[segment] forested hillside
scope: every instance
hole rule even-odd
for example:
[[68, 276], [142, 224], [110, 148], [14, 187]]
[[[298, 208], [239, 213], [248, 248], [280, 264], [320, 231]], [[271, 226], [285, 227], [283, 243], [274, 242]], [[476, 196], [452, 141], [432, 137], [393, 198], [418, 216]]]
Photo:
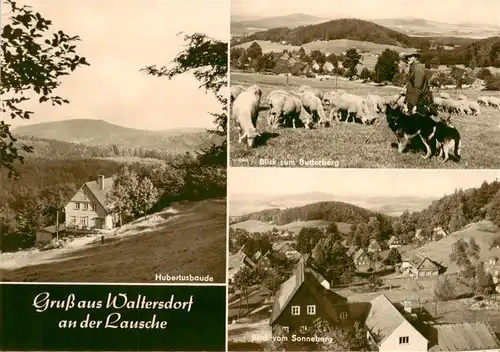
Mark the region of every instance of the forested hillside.
[[327, 40], [346, 39], [371, 42], [379, 44], [391, 45], [407, 47], [419, 48], [428, 43], [428, 40], [417, 37], [412, 37], [396, 31], [376, 24], [372, 22], [356, 19], [338, 19], [314, 25], [309, 25], [291, 29], [284, 27], [271, 29], [259, 32], [243, 37], [233, 38], [232, 46], [251, 41], [260, 40], [266, 40], [274, 42], [286, 41], [293, 45], [302, 45], [317, 40]]

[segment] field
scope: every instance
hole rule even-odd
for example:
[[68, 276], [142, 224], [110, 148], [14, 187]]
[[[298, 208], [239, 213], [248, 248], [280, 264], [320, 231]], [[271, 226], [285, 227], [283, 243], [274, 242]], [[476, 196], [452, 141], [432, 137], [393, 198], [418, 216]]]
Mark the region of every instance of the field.
[[[325, 53], [333, 53], [337, 55], [342, 53], [351, 48], [356, 48], [362, 51], [370, 52], [378, 55], [388, 48], [397, 52], [404, 52], [408, 53], [417, 51], [416, 49], [410, 48], [405, 48], [397, 46], [377, 44], [378, 43], [344, 39], [337, 39], [339, 40], [321, 41], [314, 41], [301, 45], [306, 50], [319, 50]], [[283, 52], [284, 50], [293, 51], [299, 51], [300, 46], [296, 46], [274, 42], [261, 40], [256, 41], [260, 45], [264, 53], [273, 52]], [[234, 48], [247, 48], [255, 41], [251, 41], [234, 46]]]
[[[270, 231], [274, 228], [281, 230], [286, 230], [298, 234], [302, 228], [306, 227], [310, 228], [314, 227], [321, 228], [325, 228], [332, 222], [328, 221], [319, 220], [305, 221], [296, 221], [288, 224], [282, 225], [275, 225], [264, 222], [253, 220], [247, 220], [247, 221], [236, 223], [230, 226], [239, 229], [244, 229], [250, 232], [266, 232]], [[350, 230], [350, 224], [344, 223], [337, 223], [340, 232], [344, 233], [348, 233]]]
[[155, 282], [155, 274], [212, 276], [214, 282], [225, 283], [226, 261], [226, 199], [217, 199], [192, 203], [183, 202], [172, 205], [175, 215], [168, 211], [163, 211], [126, 225], [113, 234], [107, 235], [105, 243], [75, 245], [71, 248], [54, 249], [41, 252], [35, 251], [20, 253], [0, 253], [1, 275], [3, 281], [82, 282]]
[[430, 258], [446, 267], [447, 267], [447, 273], [457, 273], [459, 268], [456, 264], [451, 262], [449, 258], [452, 251], [452, 244], [459, 239], [464, 239], [467, 243], [472, 237], [480, 247], [480, 260], [487, 262], [490, 257], [494, 256], [499, 257], [500, 255], [500, 250], [494, 248], [490, 250], [490, 248], [494, 240], [500, 236], [500, 231], [492, 232], [484, 230], [494, 228], [494, 225], [487, 221], [477, 223], [473, 223], [468, 225], [460, 231], [455, 232], [436, 242], [431, 242], [408, 253], [409, 256], [413, 253], [424, 253]]
[[[232, 166], [270, 166], [293, 167], [307, 166], [303, 161], [314, 161], [316, 167], [371, 168], [427, 168], [472, 169], [500, 168], [500, 160], [498, 156], [500, 149], [500, 111], [492, 108], [482, 108], [481, 116], [453, 116], [451, 121], [461, 133], [461, 154], [462, 158], [460, 162], [450, 161], [446, 163], [435, 157], [426, 160], [419, 157], [424, 153], [419, 149], [401, 154], [396, 151], [395, 137], [388, 127], [384, 116], [379, 116], [382, 120], [379, 126], [339, 122], [334, 122], [332, 127], [308, 130], [304, 129], [280, 128], [271, 132], [266, 120], [267, 112], [265, 102], [257, 123], [257, 129], [262, 135], [256, 147], [251, 149], [244, 143], [238, 144], [237, 130], [232, 126], [230, 130], [230, 153]], [[307, 78], [291, 77], [288, 90], [296, 89], [302, 85], [318, 88], [325, 92], [337, 88], [359, 95], [376, 94], [383, 96], [399, 93], [400, 88], [392, 86], [381, 87], [371, 84], [349, 81], [342, 78], [323, 81]], [[286, 77], [281, 76], [240, 73], [231, 73], [231, 84], [246, 86], [257, 84], [263, 89], [263, 102], [270, 91], [277, 89], [286, 89]], [[464, 93], [471, 99], [475, 99], [480, 95], [500, 95], [496, 93], [468, 90]], [[448, 91], [452, 96], [455, 91]], [[371, 140], [364, 142], [371, 135]]]

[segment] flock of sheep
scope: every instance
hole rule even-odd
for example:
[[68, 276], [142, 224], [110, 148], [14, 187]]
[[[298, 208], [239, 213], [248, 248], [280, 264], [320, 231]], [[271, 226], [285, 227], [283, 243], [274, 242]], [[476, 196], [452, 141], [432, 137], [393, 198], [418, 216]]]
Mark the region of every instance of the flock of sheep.
[[[334, 121], [359, 121], [365, 124], [372, 124], [379, 118], [379, 114], [384, 113], [387, 106], [399, 106], [403, 112], [408, 113], [402, 94], [396, 94], [388, 96], [380, 96], [371, 94], [364, 97], [349, 93], [344, 90], [335, 90], [324, 93], [321, 90], [302, 85], [297, 91], [290, 91], [274, 90], [267, 95], [266, 100], [269, 110], [267, 121], [270, 127], [287, 126], [295, 128], [301, 124], [306, 128], [311, 128], [315, 125], [326, 127]], [[262, 89], [257, 85], [253, 85], [246, 89], [242, 85], [231, 86], [231, 109], [232, 117], [239, 131], [239, 143], [246, 139], [249, 147], [254, 147], [256, 138], [261, 134], [256, 131], [257, 120], [262, 103]], [[446, 93], [441, 93], [433, 99], [439, 111], [450, 113], [476, 115], [480, 115], [480, 105], [500, 108], [500, 98], [488, 96], [479, 97], [477, 101], [468, 100], [464, 95], [460, 95], [457, 100], [453, 99]], [[326, 105], [331, 109], [328, 117], [325, 112]]]

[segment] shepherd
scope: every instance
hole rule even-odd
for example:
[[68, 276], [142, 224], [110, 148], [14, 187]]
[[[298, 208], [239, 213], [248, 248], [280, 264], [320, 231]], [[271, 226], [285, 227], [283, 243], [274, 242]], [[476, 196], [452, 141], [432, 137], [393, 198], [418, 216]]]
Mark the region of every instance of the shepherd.
[[424, 65], [419, 62], [420, 55], [414, 52], [413, 54], [405, 55], [403, 59], [410, 67], [409, 72], [408, 80], [406, 85], [405, 102], [410, 113], [410, 114], [417, 113], [417, 112], [423, 115], [435, 115], [437, 111], [432, 111], [431, 108], [434, 102], [432, 93], [430, 89], [429, 81], [433, 74], [432, 71], [426, 69]]

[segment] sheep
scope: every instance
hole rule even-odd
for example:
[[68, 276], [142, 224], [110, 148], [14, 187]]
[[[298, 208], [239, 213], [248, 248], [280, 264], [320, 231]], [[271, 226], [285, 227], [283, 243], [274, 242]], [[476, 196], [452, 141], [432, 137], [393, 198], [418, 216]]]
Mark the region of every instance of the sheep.
[[259, 134], [256, 130], [256, 125], [260, 107], [260, 100], [262, 96], [262, 90], [257, 85], [253, 85], [238, 95], [233, 104], [232, 112], [232, 116], [237, 125], [239, 132], [239, 136], [238, 143], [241, 143], [246, 138], [249, 147], [253, 147], [255, 143], [255, 139]]
[[381, 113], [385, 112], [385, 105], [381, 96], [369, 94], [366, 98], [368, 100], [372, 103], [374, 108], [377, 113]]
[[303, 107], [301, 100], [299, 98], [285, 92], [275, 91], [267, 97], [270, 108], [267, 120], [271, 128], [276, 128], [279, 123], [281, 118], [292, 122], [292, 127], [296, 129], [296, 122], [302, 113], [305, 117], [305, 127], [309, 129], [312, 122], [312, 118]]
[[489, 96], [488, 98], [489, 106], [495, 107], [496, 108], [500, 108], [500, 99], [496, 97], [492, 96]]
[[406, 105], [402, 96], [398, 94], [394, 94], [394, 95], [382, 97], [384, 105], [387, 106], [396, 106], [400, 108], [402, 112], [406, 114], [408, 113], [408, 109]]
[[233, 103], [234, 101], [240, 93], [244, 91], [245, 89], [243, 86], [239, 85], [234, 85], [236, 86], [231, 86], [230, 91], [230, 102]]
[[481, 115], [480, 108], [479, 104], [475, 101], [468, 101], [468, 106], [471, 111], [473, 115]]
[[466, 115], [470, 115], [472, 114], [472, 110], [469, 107], [469, 105], [468, 100], [457, 100], [456, 102], [458, 103], [460, 107], [460, 111], [461, 113], [465, 113]]
[[449, 99], [451, 98], [449, 94], [447, 93], [442, 92], [438, 94], [440, 95], [439, 96], [444, 99]]
[[466, 96], [462, 94], [461, 94], [459, 95], [458, 95], [457, 99], [460, 100], [468, 100]]
[[446, 111], [450, 113], [463, 113], [464, 111], [460, 103], [459, 102], [452, 99], [443, 99], [442, 104], [444, 111]]
[[312, 116], [317, 118], [319, 125], [325, 126], [329, 122], [324, 111], [322, 103], [320, 98], [312, 91], [307, 91], [303, 92], [293, 93], [299, 97], [305, 110]]
[[357, 116], [361, 119], [363, 123], [368, 123], [374, 121], [376, 118], [375, 113], [376, 112], [370, 109], [370, 104], [364, 99], [356, 95], [345, 93], [337, 96], [331, 100], [332, 108], [329, 119], [332, 120], [334, 115], [336, 115], [338, 121], [340, 118], [340, 113], [346, 113], [347, 115], [345, 120], [346, 124], [349, 120], [349, 117]]
[[320, 100], [323, 100], [324, 95], [322, 91], [321, 90], [316, 88], [312, 88], [308, 86], [302, 85], [304, 86], [300, 86], [298, 90], [299, 93], [303, 93], [309, 91], [313, 92]]
[[489, 106], [489, 98], [486, 96], [481, 96], [477, 98], [477, 101], [479, 105], [488, 106]]

